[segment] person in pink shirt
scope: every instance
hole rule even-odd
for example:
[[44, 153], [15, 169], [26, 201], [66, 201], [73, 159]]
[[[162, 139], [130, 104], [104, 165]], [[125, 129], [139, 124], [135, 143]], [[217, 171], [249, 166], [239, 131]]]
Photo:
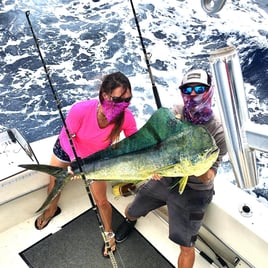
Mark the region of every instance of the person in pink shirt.
[[[66, 118], [66, 124], [72, 139], [76, 153], [79, 158], [84, 158], [96, 152], [106, 148], [119, 140], [120, 133], [123, 131], [125, 136], [127, 137], [133, 134], [137, 131], [137, 127], [136, 122], [132, 113], [128, 108], [132, 97], [131, 85], [129, 80], [122, 72], [115, 72], [104, 77], [99, 92], [99, 99], [86, 100], [74, 104], [71, 108]], [[102, 181], [96, 181], [89, 186], [99, 211], [104, 227], [105, 232], [111, 237], [110, 244], [112, 250], [114, 251], [116, 247], [112, 226], [112, 208], [106, 196], [106, 182]], [[63, 127], [54, 146], [50, 164], [56, 166], [66, 168], [75, 158], [74, 154], [64, 127]], [[56, 198], [52, 201], [47, 209], [35, 220], [35, 227], [40, 230], [47, 226], [52, 218], [60, 214], [61, 210], [57, 205], [61, 194], [58, 194]], [[51, 176], [48, 188], [48, 195], [51, 191], [55, 182], [55, 178]], [[103, 256], [106, 257], [108, 256], [107, 248], [103, 247]]]

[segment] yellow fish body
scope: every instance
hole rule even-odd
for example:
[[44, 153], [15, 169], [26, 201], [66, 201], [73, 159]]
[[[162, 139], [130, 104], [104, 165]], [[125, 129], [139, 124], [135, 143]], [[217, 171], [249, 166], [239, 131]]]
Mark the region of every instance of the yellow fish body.
[[[135, 134], [104, 150], [98, 152], [80, 161], [83, 169], [83, 173], [79, 172], [78, 163], [71, 163], [72, 169], [76, 177], [80, 177], [85, 176], [86, 180], [125, 181], [125, 182], [146, 180], [156, 173], [161, 176], [172, 177], [182, 177], [179, 191], [182, 193], [187, 182], [188, 176], [192, 175], [199, 176], [205, 173], [217, 159], [218, 155], [218, 149], [214, 140], [204, 127], [179, 121], [168, 108], [161, 108], [156, 111], [142, 128]], [[65, 169], [54, 167], [47, 165], [19, 165], [22, 167], [48, 173], [56, 177], [56, 183], [52, 191], [44, 203], [38, 211], [46, 207], [49, 203], [72, 177]]]

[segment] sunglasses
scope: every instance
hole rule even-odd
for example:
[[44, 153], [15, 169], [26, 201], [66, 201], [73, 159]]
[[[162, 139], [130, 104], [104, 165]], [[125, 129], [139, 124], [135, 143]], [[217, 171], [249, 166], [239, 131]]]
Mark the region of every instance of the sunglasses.
[[115, 103], [119, 103], [126, 102], [127, 103], [131, 101], [132, 97], [132, 96], [127, 98], [117, 97], [115, 97], [111, 96], [113, 102]]
[[190, 95], [192, 92], [194, 90], [196, 94], [201, 94], [207, 91], [208, 87], [204, 85], [197, 85], [195, 86], [188, 86], [181, 88], [181, 92], [184, 94]]

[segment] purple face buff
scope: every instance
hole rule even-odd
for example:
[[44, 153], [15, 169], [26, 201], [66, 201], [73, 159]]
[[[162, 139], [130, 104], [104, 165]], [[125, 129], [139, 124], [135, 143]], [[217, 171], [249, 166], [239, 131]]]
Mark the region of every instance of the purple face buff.
[[129, 106], [130, 102], [122, 102], [116, 103], [110, 100], [104, 100], [102, 104], [102, 109], [105, 116], [108, 122], [109, 123], [110, 123], [114, 120]]
[[195, 124], [201, 124], [206, 122], [210, 120], [212, 116], [213, 112], [211, 108], [212, 104], [212, 99], [214, 88], [212, 85], [209, 90], [205, 93], [194, 96], [186, 95], [187, 94], [182, 94], [182, 96], [184, 104], [184, 117], [188, 119], [186, 120]]

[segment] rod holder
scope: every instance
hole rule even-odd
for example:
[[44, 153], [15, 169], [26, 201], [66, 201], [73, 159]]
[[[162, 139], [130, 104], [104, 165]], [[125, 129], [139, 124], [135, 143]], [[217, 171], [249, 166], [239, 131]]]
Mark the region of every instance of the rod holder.
[[238, 186], [241, 188], [252, 188], [258, 184], [255, 151], [250, 148], [246, 135], [245, 124], [250, 120], [248, 110], [242, 74], [238, 55], [236, 49], [233, 47], [225, 47], [212, 52], [210, 55], [210, 64], [215, 83], [216, 91], [216, 95], [219, 101], [219, 110], [224, 130], [228, 153], [231, 162]]

